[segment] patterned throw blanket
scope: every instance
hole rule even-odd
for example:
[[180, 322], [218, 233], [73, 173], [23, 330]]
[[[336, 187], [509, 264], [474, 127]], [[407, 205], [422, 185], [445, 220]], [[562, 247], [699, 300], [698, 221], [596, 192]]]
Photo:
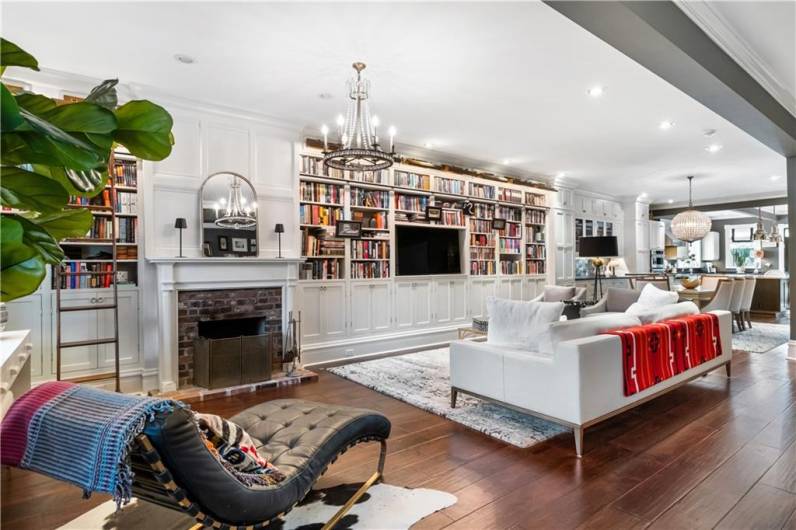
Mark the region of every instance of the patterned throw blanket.
[[64, 382], [49, 382], [32, 389], [15, 401], [5, 417], [0, 428], [0, 460], [2, 464], [32, 470], [82, 487], [86, 498], [94, 491], [111, 494], [118, 504], [127, 503], [131, 498], [132, 478], [128, 457], [134, 439], [158, 413], [166, 413], [184, 405], [176, 401], [121, 394]]
[[670, 320], [607, 332], [619, 337], [622, 345], [624, 377], [624, 396], [630, 396], [685, 371], [722, 355], [718, 315], [705, 313], [686, 316]]

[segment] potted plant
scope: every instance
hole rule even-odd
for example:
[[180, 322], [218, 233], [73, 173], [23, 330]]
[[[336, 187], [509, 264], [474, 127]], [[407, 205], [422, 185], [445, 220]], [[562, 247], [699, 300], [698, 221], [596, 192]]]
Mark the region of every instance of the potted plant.
[[739, 274], [743, 274], [745, 271], [745, 266], [748, 254], [741, 249], [732, 249], [731, 253], [734, 263], [736, 267], [736, 272]]
[[[90, 229], [93, 217], [88, 209], [68, 207], [71, 197], [93, 197], [102, 191], [108, 181], [108, 166], [112, 151], [117, 144], [123, 146], [134, 156], [148, 160], [162, 160], [170, 154], [173, 143], [171, 117], [165, 109], [147, 100], [134, 100], [118, 106], [116, 88], [117, 80], [106, 80], [92, 90], [83, 101], [64, 103], [39, 94], [24, 92], [14, 93], [2, 82], [1, 118], [0, 128], [2, 165], [0, 176], [0, 203], [2, 207], [0, 233], [0, 302], [7, 302], [33, 293], [44, 279], [47, 264], [58, 265], [65, 257], [58, 241], [71, 237], [83, 237]], [[37, 60], [14, 43], [0, 38], [0, 76], [10, 66], [39, 70]]]

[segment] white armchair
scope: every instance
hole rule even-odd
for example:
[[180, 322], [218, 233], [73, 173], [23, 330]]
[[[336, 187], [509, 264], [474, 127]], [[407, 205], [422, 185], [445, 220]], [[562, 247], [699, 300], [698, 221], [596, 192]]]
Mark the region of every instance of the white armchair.
[[549, 285], [544, 288], [543, 293], [530, 300], [532, 302], [549, 302], [572, 301], [577, 301], [582, 299], [586, 292], [586, 288], [582, 287], [561, 286], [555, 285]]
[[596, 304], [581, 308], [580, 313], [581, 317], [584, 317], [596, 314], [608, 312], [615, 312], [624, 313], [633, 303], [637, 302], [641, 292], [640, 290], [611, 287], [607, 289], [606, 293]]

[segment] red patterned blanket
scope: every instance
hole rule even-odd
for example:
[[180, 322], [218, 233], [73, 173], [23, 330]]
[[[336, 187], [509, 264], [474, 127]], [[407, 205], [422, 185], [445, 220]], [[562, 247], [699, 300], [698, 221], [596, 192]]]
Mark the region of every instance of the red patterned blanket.
[[607, 332], [619, 337], [622, 345], [624, 377], [624, 392], [626, 396], [632, 395], [685, 371], [722, 355], [718, 315], [710, 313], [685, 316], [652, 324], [649, 324]]

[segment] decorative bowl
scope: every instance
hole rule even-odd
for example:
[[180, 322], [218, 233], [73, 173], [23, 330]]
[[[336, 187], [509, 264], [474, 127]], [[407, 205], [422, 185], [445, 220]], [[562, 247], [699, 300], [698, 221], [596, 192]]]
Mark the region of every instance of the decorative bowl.
[[701, 278], [697, 276], [698, 277], [688, 277], [680, 279], [680, 282], [683, 287], [687, 289], [693, 289], [699, 286], [701, 282]]

